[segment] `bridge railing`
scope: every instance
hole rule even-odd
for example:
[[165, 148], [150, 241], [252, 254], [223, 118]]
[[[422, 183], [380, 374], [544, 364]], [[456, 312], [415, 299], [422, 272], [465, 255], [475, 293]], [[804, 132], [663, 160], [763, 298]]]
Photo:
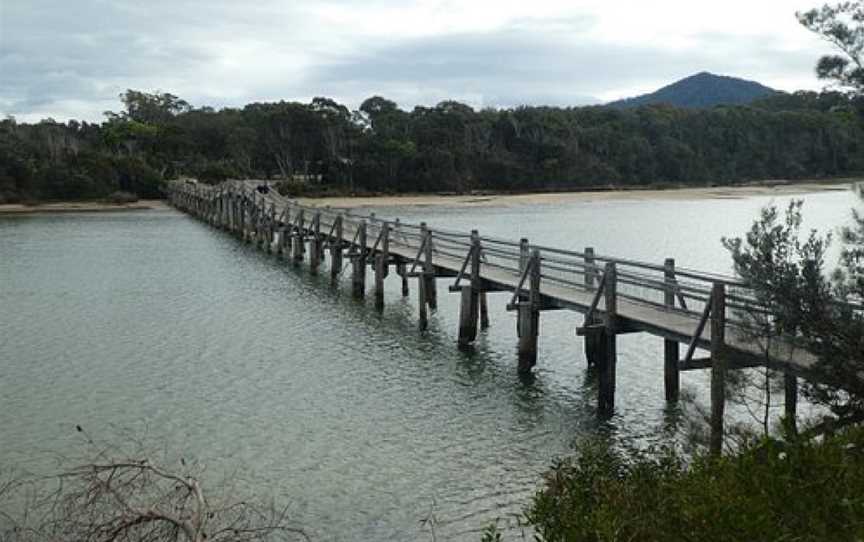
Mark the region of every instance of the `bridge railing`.
[[[738, 278], [679, 267], [669, 260], [661, 264], [596, 254], [589, 250], [575, 251], [488, 236], [479, 236], [481, 266], [518, 278], [524, 270], [528, 258], [535, 249], [540, 252], [540, 275], [542, 284], [594, 293], [603, 281], [607, 264], [615, 264], [617, 296], [628, 301], [669, 311], [695, 319], [703, 318], [715, 283], [726, 285], [726, 322], [737, 327], [744, 324], [741, 314], [769, 313], [758, 301], [753, 290]], [[472, 248], [472, 234], [394, 220], [386, 220], [373, 214], [337, 208], [304, 206], [272, 190], [262, 194], [248, 183], [229, 182], [215, 187], [199, 184], [173, 183], [170, 188], [175, 192], [193, 195], [198, 198], [215, 199], [227, 193], [242, 195], [262, 210], [276, 209], [277, 220], [287, 210], [290, 217], [295, 217], [302, 210], [307, 226], [317, 213], [322, 236], [328, 234], [336, 221], [341, 217], [344, 237], [352, 239], [362, 224], [366, 223], [367, 249], [373, 246], [383, 230], [387, 227], [390, 246], [418, 250], [424, 245], [424, 237], [431, 241], [433, 257], [443, 257], [462, 262], [466, 261]]]

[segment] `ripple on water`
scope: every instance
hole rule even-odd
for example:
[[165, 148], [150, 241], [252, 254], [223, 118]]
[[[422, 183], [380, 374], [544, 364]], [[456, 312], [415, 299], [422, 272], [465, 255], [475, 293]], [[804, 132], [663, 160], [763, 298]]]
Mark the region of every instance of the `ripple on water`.
[[[69, 427], [78, 422], [98, 434], [110, 434], [110, 426], [148, 429], [176, 453], [201, 457], [214, 479], [233, 472], [239, 486], [289, 498], [291, 515], [320, 540], [401, 540], [421, 538], [421, 519], [434, 515], [440, 540], [477, 540], [480, 528], [500, 517], [508, 521], [514, 536], [521, 532], [513, 519], [540, 484], [543, 470], [582, 437], [600, 432], [615, 439], [647, 442], [662, 439], [677, 415], [662, 402], [661, 342], [651, 336], [629, 335], [619, 341], [617, 414], [607, 422], [594, 417], [595, 385], [573, 332], [580, 319], [568, 312], [543, 313], [539, 364], [532, 379], [519, 379], [515, 372], [515, 319], [504, 310], [507, 295], [489, 295], [492, 328], [482, 332], [472, 352], [456, 350], [458, 299], [439, 286], [439, 308], [425, 334], [416, 329], [416, 295], [402, 299], [397, 280], [388, 281], [385, 312], [377, 314], [370, 301], [352, 301], [347, 280], [331, 290], [328, 272], [316, 277], [171, 210], [166, 211], [0, 219], [0, 440], [0, 461], [39, 464], [39, 451], [69, 447]], [[602, 253], [618, 253], [658, 261], [676, 254], [680, 266], [699, 267], [727, 265], [721, 246], [704, 241], [743, 231], [765, 198], [736, 201], [662, 202], [483, 209], [471, 214], [449, 209], [402, 210], [407, 217], [504, 237], [544, 238], [546, 243], [576, 249], [592, 244]], [[814, 224], [830, 226], [843, 222], [848, 196], [834, 193], [807, 198]], [[690, 235], [693, 216], [718, 216], [698, 236]], [[684, 375], [684, 383], [705, 391], [706, 377], [697, 373]], [[625, 225], [618, 219], [623, 208], [629, 215]]]

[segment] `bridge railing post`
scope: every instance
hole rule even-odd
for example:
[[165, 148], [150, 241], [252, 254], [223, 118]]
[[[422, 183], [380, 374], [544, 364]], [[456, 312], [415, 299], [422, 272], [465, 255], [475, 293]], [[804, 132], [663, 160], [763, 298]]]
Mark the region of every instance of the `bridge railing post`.
[[[602, 333], [586, 333], [584, 339], [584, 347], [586, 364], [590, 367], [600, 364], [603, 356], [604, 347]], [[583, 270], [584, 276], [584, 283], [586, 290], [591, 291], [595, 290], [595, 286], [597, 271], [594, 247], [586, 247], [583, 252], [584, 266]], [[587, 329], [591, 326], [601, 323], [601, 319], [597, 314], [589, 321], [586, 319], [583, 323], [583, 327]]]
[[584, 250], [584, 282], [586, 289], [590, 290], [594, 288], [596, 271], [595, 263], [594, 248], [592, 247], [586, 247]]
[[711, 375], [710, 379], [711, 399], [710, 428], [710, 450], [712, 454], [719, 455], [722, 451], [724, 428], [725, 398], [725, 385], [727, 366], [725, 339], [726, 318], [725, 311], [726, 301], [725, 284], [721, 282], [714, 282], [711, 293], [711, 334], [710, 338], [711, 358]]
[[[664, 383], [665, 399], [668, 401], [677, 401], [679, 396], [680, 380], [678, 363], [680, 359], [679, 343], [676, 340], [664, 339]], [[674, 308], [675, 300], [675, 259], [669, 258], [664, 261], [664, 280], [665, 284], [664, 297], [664, 306], [669, 309]]]
[[433, 258], [434, 247], [432, 231], [428, 228], [425, 222], [421, 224], [421, 231], [425, 240], [425, 245], [423, 267], [423, 274], [425, 283], [426, 295], [426, 301], [431, 311], [437, 309], [437, 290], [435, 268]]
[[[420, 330], [426, 330], [428, 327], [428, 312], [429, 282], [426, 275], [427, 271], [427, 264], [425, 261], [427, 258], [426, 245], [429, 240], [429, 234], [427, 226], [425, 222], [421, 222], [420, 229], [421, 249], [424, 251], [422, 257], [424, 261], [422, 264], [422, 270], [418, 275], [418, 308], [419, 326]], [[418, 249], [418, 257], [420, 256]]]
[[475, 298], [474, 303], [477, 304], [480, 318], [480, 329], [487, 329], [489, 325], [488, 311], [486, 295], [486, 286], [481, 276], [481, 266], [483, 251], [481, 239], [478, 230], [472, 230], [471, 235], [471, 240], [473, 251], [471, 265], [471, 285]]

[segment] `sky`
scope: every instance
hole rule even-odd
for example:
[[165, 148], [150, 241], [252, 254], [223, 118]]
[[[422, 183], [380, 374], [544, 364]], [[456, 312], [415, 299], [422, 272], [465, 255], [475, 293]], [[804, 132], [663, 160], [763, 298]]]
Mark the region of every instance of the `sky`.
[[814, 76], [815, 61], [831, 47], [799, 25], [794, 12], [815, 7], [819, 1], [779, 0], [517, 0], [0, 0], [0, 116], [13, 115], [20, 121], [33, 122], [45, 118], [101, 121], [105, 110], [122, 110], [118, 95], [127, 89], [170, 92], [197, 106], [232, 107], [258, 101], [306, 100], [326, 95], [356, 109], [368, 96], [383, 95], [406, 109], [454, 98], [476, 108], [527, 105], [571, 106], [600, 103], [647, 92], [701, 71], [752, 79], [779, 90], [817, 90], [823, 86]]

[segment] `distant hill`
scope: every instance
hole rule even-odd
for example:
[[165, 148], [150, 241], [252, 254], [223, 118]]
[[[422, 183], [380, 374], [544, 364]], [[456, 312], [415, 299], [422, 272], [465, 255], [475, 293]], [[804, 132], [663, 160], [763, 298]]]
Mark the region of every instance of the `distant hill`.
[[608, 106], [618, 108], [629, 108], [652, 104], [668, 104], [680, 107], [691, 108], [708, 108], [719, 105], [747, 104], [757, 99], [777, 93], [775, 90], [755, 82], [732, 77], [715, 75], [707, 72], [702, 72], [677, 81], [652, 93], [608, 103]]

